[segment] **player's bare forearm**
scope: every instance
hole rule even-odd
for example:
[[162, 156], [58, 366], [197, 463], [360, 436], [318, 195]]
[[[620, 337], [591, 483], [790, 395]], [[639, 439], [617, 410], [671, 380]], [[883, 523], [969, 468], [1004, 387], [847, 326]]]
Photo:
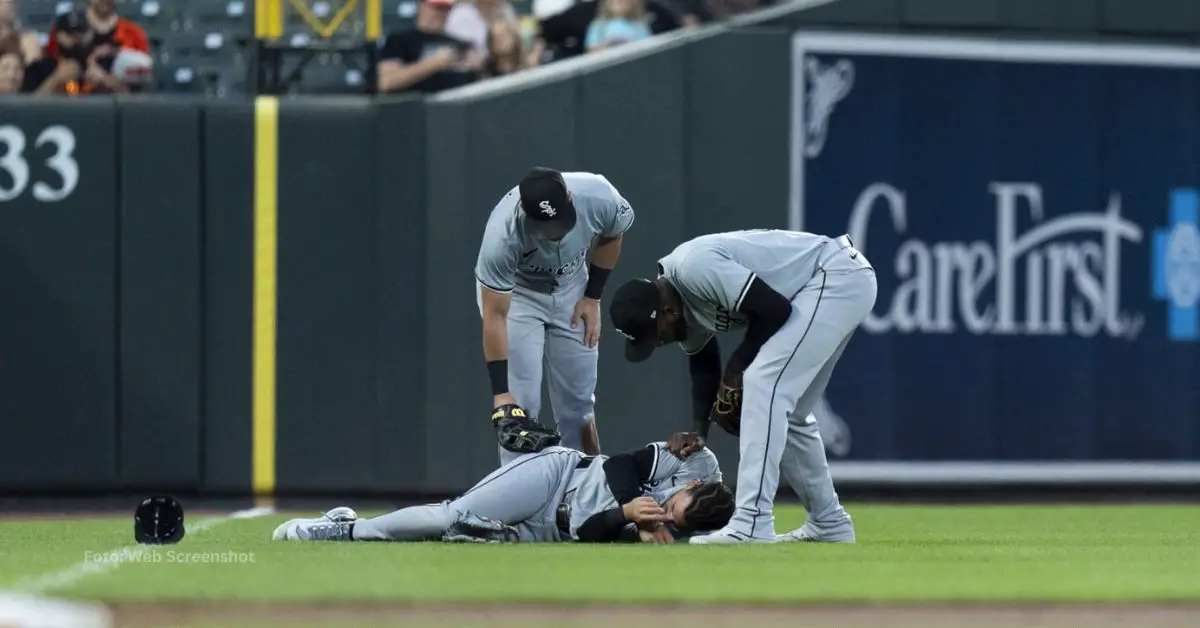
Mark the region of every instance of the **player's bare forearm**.
[[500, 360], [508, 360], [507, 318], [511, 304], [511, 293], [499, 292], [481, 285], [480, 289], [481, 311], [483, 327], [483, 347], [486, 360], [490, 362]]
[[484, 317], [483, 326], [483, 348], [486, 361], [508, 360], [507, 321], [505, 316], [490, 315]]
[[623, 236], [618, 235], [614, 237], [602, 237], [598, 238], [592, 252], [591, 259], [591, 264], [597, 267], [609, 270], [614, 269], [618, 262], [620, 255]]
[[493, 406], [498, 407], [505, 404], [516, 403], [516, 399], [510, 391], [507, 379], [508, 357], [507, 324], [506, 317], [490, 316], [485, 315], [483, 326], [483, 348], [489, 372], [493, 396]]
[[584, 292], [584, 297], [588, 299], [600, 300], [606, 283], [611, 271], [615, 266], [619, 258], [622, 238], [620, 235], [613, 237], [601, 237], [593, 249], [589, 266], [588, 279]]
[[511, 295], [494, 291], [481, 286], [483, 349], [488, 368], [495, 406], [516, 402], [510, 391], [507, 380], [508, 354], [507, 316], [511, 302]]

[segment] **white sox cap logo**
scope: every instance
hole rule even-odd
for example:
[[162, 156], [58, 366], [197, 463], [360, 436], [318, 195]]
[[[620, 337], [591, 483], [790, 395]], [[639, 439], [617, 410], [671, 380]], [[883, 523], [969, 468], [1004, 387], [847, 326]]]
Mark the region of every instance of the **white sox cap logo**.
[[549, 201], [544, 200], [539, 203], [539, 208], [540, 206], [542, 212], [548, 216], [552, 217], [556, 215], [557, 211], [550, 203]]

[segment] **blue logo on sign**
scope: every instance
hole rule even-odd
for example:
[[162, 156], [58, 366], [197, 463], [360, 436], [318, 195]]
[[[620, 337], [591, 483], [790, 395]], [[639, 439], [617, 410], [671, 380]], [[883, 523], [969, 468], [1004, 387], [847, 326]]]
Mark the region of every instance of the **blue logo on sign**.
[[1184, 188], [1173, 190], [1170, 197], [1169, 226], [1155, 230], [1153, 240], [1152, 281], [1154, 297], [1168, 302], [1168, 335], [1171, 340], [1194, 341], [1200, 340], [1200, 259], [1200, 193], [1196, 189]]

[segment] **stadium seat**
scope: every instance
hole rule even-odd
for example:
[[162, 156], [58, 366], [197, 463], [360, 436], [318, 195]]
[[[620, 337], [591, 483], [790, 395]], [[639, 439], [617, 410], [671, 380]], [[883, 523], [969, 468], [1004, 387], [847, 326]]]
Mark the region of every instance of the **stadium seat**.
[[173, 54], [170, 63], [185, 63], [195, 67], [216, 67], [233, 65], [242, 62], [243, 52], [240, 42], [234, 40], [230, 34], [222, 32], [198, 33], [178, 33], [169, 41], [170, 50]]
[[156, 66], [155, 75], [156, 88], [158, 92], [179, 93], [203, 93], [202, 83], [198, 78], [194, 67], [185, 63], [165, 63]]
[[64, 4], [58, 0], [25, 0], [21, 4], [21, 19], [23, 24], [40, 32], [48, 32], [57, 15], [70, 9], [71, 3], [66, 3], [64, 7], [59, 5]]
[[413, 28], [416, 17], [417, 2], [413, 0], [383, 0], [382, 5], [382, 26], [385, 34], [396, 31]]
[[[332, 63], [325, 59], [318, 58], [305, 67], [302, 79], [296, 91], [300, 93], [316, 94], [327, 93], [344, 93], [352, 89], [348, 83], [351, 75], [355, 73], [340, 63]], [[361, 74], [358, 78], [361, 82]]]
[[186, 30], [211, 32], [216, 31], [225, 31], [237, 35], [249, 35], [253, 29], [253, 15], [254, 7], [253, 0], [186, 0], [183, 5], [182, 15]]
[[533, 0], [510, 0], [511, 5], [518, 16], [532, 15], [533, 10]]
[[165, 38], [170, 34], [180, 29], [178, 7], [170, 0], [140, 0], [124, 4], [118, 8], [121, 14], [143, 27], [150, 39], [156, 42]]

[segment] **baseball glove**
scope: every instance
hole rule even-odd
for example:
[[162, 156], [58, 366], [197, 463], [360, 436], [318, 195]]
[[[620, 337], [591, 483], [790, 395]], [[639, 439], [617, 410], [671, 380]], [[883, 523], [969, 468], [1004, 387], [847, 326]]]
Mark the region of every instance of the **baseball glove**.
[[527, 416], [523, 408], [515, 404], [505, 404], [493, 410], [492, 419], [498, 441], [505, 450], [516, 453], [534, 453], [559, 444], [562, 436], [555, 430], [546, 427]]
[[448, 542], [499, 543], [509, 542], [514, 543], [519, 541], [519, 533], [515, 528], [497, 520], [481, 517], [469, 512], [465, 512], [443, 533], [442, 540]]
[[710, 415], [710, 420], [715, 423], [731, 435], [738, 436], [740, 432], [740, 423], [742, 407], [742, 386], [738, 385], [731, 385], [727, 382], [722, 382]]

